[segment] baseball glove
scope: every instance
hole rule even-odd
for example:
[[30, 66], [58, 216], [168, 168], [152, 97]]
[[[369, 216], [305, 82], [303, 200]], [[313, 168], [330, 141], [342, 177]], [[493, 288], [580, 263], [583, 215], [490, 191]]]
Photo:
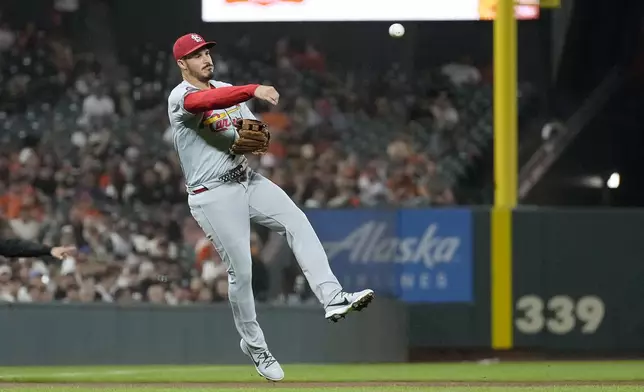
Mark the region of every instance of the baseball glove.
[[258, 120], [248, 119], [242, 119], [235, 122], [235, 126], [239, 136], [230, 148], [230, 152], [236, 155], [240, 155], [248, 153], [258, 154], [260, 155], [265, 153], [268, 149], [270, 138], [270, 134], [265, 123]]

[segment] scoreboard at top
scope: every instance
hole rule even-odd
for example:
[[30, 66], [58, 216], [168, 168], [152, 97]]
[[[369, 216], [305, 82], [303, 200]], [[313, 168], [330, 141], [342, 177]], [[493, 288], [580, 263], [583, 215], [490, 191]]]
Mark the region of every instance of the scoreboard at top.
[[[202, 20], [206, 22], [226, 23], [235, 22], [314, 22], [337, 21], [394, 21], [398, 22], [413, 21], [453, 21], [494, 20], [497, 14], [499, 0], [331, 0], [202, 0]], [[540, 15], [540, 8], [558, 7], [560, 0], [514, 0], [516, 18], [522, 20], [538, 19]]]

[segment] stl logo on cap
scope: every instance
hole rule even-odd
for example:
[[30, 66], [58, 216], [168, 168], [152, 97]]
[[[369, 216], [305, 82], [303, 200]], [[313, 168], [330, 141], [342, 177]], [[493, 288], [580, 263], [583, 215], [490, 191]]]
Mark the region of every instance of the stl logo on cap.
[[273, 4], [281, 2], [290, 3], [300, 3], [304, 1], [305, 0], [226, 0], [227, 3], [236, 3], [245, 2], [252, 3], [264, 6]]
[[196, 34], [192, 34], [191, 36], [192, 40], [193, 40], [198, 43], [204, 42], [204, 39], [200, 36]]

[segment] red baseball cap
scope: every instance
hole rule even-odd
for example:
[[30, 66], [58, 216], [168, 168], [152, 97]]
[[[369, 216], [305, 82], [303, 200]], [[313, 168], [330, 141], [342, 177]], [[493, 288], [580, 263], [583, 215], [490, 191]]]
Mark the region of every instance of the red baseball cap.
[[201, 35], [193, 33], [188, 34], [184, 35], [177, 39], [173, 47], [173, 54], [176, 61], [200, 49], [205, 47], [209, 48], [217, 44], [216, 42], [210, 41], [205, 41]]

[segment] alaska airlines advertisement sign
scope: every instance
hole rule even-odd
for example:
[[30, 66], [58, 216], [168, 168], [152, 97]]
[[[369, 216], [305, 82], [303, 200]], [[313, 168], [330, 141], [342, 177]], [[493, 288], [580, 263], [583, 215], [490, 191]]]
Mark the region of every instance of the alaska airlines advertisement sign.
[[307, 214], [326, 250], [334, 272], [346, 290], [356, 290], [369, 287], [382, 294], [395, 297], [406, 302], [472, 302], [473, 239], [471, 211], [464, 209], [422, 209], [378, 210], [360, 210], [308, 210]]

